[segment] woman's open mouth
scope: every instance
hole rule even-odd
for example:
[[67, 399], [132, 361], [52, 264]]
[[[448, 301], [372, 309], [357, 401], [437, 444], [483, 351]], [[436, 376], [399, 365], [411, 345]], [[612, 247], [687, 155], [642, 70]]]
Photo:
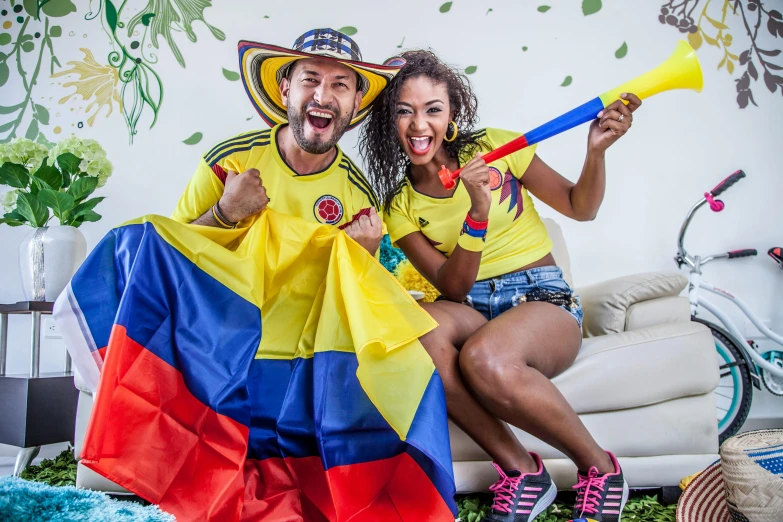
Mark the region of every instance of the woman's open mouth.
[[428, 136], [408, 136], [408, 143], [410, 147], [412, 153], [419, 155], [423, 155], [428, 153], [432, 145], [433, 138]]

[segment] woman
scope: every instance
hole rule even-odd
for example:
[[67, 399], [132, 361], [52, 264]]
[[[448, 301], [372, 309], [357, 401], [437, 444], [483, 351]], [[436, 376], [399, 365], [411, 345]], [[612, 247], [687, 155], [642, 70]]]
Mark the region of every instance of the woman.
[[[518, 522], [532, 520], [554, 500], [556, 490], [538, 455], [528, 453], [505, 423], [516, 426], [557, 448], [573, 460], [579, 470], [574, 518], [587, 517], [601, 522], [618, 521], [629, 491], [615, 456], [599, 447], [550, 379], [563, 372], [574, 362], [581, 344], [582, 307], [551, 256], [551, 242], [528, 193], [568, 217], [582, 221], [594, 219], [605, 193], [605, 150], [628, 131], [641, 100], [630, 92], [606, 108], [590, 126], [584, 167], [576, 185], [557, 173], [536, 156], [534, 146], [487, 165], [480, 156], [520, 135], [496, 129], [475, 130], [477, 102], [466, 78], [440, 61], [431, 51], [405, 52], [406, 65], [375, 102], [359, 144], [372, 180], [385, 202], [385, 220], [392, 241], [400, 247], [416, 269], [440, 291], [443, 299], [424, 306], [441, 325], [421, 339], [443, 380], [449, 414], [453, 421], [491, 456], [500, 479], [490, 488], [495, 494], [491, 513], [484, 522]], [[436, 174], [443, 164], [453, 171], [464, 165], [456, 189], [446, 190]]]

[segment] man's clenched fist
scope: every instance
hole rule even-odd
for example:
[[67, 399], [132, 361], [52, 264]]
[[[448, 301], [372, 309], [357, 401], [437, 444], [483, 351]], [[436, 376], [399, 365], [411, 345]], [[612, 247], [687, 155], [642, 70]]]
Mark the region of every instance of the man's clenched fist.
[[261, 212], [267, 205], [269, 201], [258, 170], [251, 168], [238, 175], [232, 171], [228, 171], [226, 178], [224, 191], [219, 203], [220, 210], [225, 217], [235, 223]]
[[347, 235], [353, 239], [368, 251], [373, 257], [380, 245], [382, 237], [382, 225], [381, 220], [375, 209], [371, 207], [369, 215], [362, 216], [344, 229]]

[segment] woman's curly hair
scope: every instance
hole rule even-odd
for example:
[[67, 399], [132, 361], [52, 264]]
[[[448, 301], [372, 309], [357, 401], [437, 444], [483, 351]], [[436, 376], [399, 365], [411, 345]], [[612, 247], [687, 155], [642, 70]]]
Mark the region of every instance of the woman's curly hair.
[[374, 102], [365, 122], [361, 129], [359, 145], [365, 168], [374, 187], [387, 212], [405, 176], [410, 163], [397, 138], [396, 107], [402, 86], [408, 79], [423, 76], [446, 85], [449, 95], [449, 103], [453, 118], [459, 129], [459, 134], [453, 142], [442, 142], [449, 157], [456, 159], [462, 154], [474, 155], [482, 144], [474, 128], [478, 120], [477, 111], [477, 99], [472, 90], [468, 78], [456, 69], [445, 64], [431, 50], [413, 50], [401, 54], [407, 62]]

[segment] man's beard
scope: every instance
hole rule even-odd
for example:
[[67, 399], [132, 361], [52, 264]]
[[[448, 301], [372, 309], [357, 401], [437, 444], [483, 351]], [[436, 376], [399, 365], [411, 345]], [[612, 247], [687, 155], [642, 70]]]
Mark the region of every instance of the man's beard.
[[[288, 107], [287, 112], [289, 120], [289, 125], [293, 133], [295, 140], [302, 149], [311, 154], [324, 154], [333, 148], [345, 132], [351, 120], [351, 115], [341, 116], [338, 110], [329, 105], [322, 106], [314, 103], [309, 103], [302, 107], [302, 111], [298, 111], [292, 107]], [[324, 110], [328, 110], [337, 116], [331, 124], [333, 127], [331, 137], [328, 141], [324, 141], [319, 134], [314, 139], [307, 139], [305, 136], [304, 127], [308, 109]]]

